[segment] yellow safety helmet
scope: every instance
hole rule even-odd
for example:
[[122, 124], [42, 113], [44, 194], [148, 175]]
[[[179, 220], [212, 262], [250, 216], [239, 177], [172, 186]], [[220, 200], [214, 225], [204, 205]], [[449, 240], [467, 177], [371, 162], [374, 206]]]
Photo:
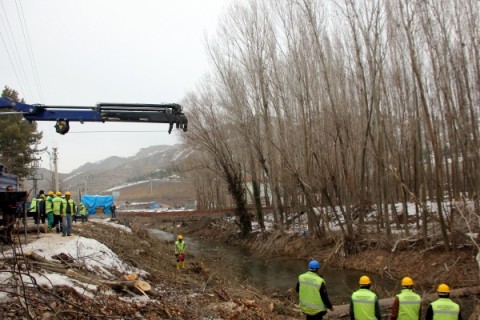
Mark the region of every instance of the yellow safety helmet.
[[56, 194], [52, 191], [49, 191], [48, 194], [49, 196], [53, 196]]
[[59, 191], [57, 191], [56, 194], [56, 196], [62, 196], [62, 193]]
[[360, 276], [359, 284], [362, 285], [367, 285], [371, 284], [370, 278], [367, 276], [362, 276], [361, 278]]
[[178, 240], [182, 240], [183, 238], [183, 236], [182, 235], [178, 235], [177, 239], [178, 237]]
[[401, 285], [404, 286], [413, 286], [414, 283], [413, 282], [412, 278], [408, 277], [404, 277], [401, 282]]
[[442, 283], [438, 286], [437, 291], [439, 293], [450, 293], [450, 289], [448, 285]]
[[70, 196], [71, 194], [68, 190], [66, 193], [65, 191], [65, 196]]

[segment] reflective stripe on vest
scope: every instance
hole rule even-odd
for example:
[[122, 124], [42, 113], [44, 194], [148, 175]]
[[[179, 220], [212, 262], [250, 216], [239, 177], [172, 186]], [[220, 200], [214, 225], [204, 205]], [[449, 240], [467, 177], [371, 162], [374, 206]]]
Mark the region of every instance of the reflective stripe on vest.
[[308, 315], [314, 315], [322, 311], [326, 311], [326, 308], [322, 299], [319, 291], [324, 281], [320, 276], [313, 272], [309, 271], [300, 275], [298, 279], [299, 285], [299, 305], [301, 311]]
[[408, 319], [419, 319], [419, 314], [421, 303], [421, 297], [417, 294], [412, 291], [412, 289], [402, 289], [401, 293], [397, 294], [399, 301], [398, 315], [397, 320]]
[[375, 306], [376, 294], [369, 290], [364, 288], [362, 288], [352, 293], [353, 310], [355, 319], [360, 320], [376, 320], [375, 313]]
[[432, 307], [433, 315], [433, 320], [454, 320], [458, 319], [458, 315], [460, 311], [459, 305], [454, 302], [448, 298], [440, 298], [435, 301], [431, 303]]

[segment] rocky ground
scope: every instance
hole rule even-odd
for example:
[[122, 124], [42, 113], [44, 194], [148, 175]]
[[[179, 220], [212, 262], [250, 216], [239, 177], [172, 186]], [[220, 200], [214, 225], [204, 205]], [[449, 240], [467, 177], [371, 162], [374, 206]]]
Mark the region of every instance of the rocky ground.
[[[317, 239], [277, 234], [257, 234], [246, 240], [237, 239], [234, 227], [221, 221], [193, 223], [173, 229], [172, 225], [157, 225], [144, 220], [143, 223], [128, 223], [134, 232], [128, 234], [113, 225], [93, 223], [76, 226], [75, 233], [84, 237], [96, 239], [103, 243], [125, 261], [150, 273], [145, 279], [154, 289], [147, 293], [148, 298], [126, 289], [117, 290], [115, 295], [105, 294], [100, 289], [95, 299], [88, 298], [67, 287], [56, 287], [52, 291], [41, 287], [18, 289], [18, 295], [9, 303], [0, 303], [1, 319], [303, 319], [296, 306], [297, 298], [293, 290], [280, 295], [261, 291], [230, 280], [223, 266], [203, 260], [202, 264], [190, 258], [185, 270], [176, 270], [174, 258], [172, 254], [173, 242], [153, 239], [144, 228], [155, 226], [165, 230], [217, 239], [228, 243], [246, 246], [259, 255], [281, 255], [307, 258], [313, 256], [318, 257], [325, 265], [364, 270], [398, 280], [407, 274], [415, 279], [419, 290], [425, 293], [433, 292], [436, 284], [446, 282], [456, 287], [471, 287], [479, 284], [479, 271], [474, 259], [475, 251], [470, 247], [464, 247], [447, 254], [440, 248], [429, 250], [418, 248], [390, 251], [379, 246], [357, 254], [348, 256], [338, 254], [340, 244], [330, 239]], [[0, 264], [2, 272], [19, 272], [23, 269], [33, 267], [20, 261], [3, 260]], [[330, 314], [329, 319], [339, 319], [345, 317], [344, 309], [339, 307], [337, 312]], [[462, 299], [476, 302], [478, 295]], [[388, 313], [388, 307], [383, 312]], [[464, 315], [465, 320], [470, 315]]]

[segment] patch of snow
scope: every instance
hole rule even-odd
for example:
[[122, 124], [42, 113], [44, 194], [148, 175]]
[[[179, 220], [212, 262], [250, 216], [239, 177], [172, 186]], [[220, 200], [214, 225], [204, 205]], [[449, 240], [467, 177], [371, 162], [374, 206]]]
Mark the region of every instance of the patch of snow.
[[128, 227], [124, 225], [116, 223], [113, 223], [112, 219], [110, 218], [106, 218], [108, 219], [91, 219], [91, 220], [93, 223], [106, 224], [113, 227], [120, 229], [129, 233], [133, 232], [132, 231], [131, 228]]

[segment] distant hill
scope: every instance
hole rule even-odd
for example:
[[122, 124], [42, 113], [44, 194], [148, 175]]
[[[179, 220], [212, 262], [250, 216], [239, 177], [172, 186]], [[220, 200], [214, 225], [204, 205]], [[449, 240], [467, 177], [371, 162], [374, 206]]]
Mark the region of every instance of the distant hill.
[[[120, 194], [119, 201], [126, 201], [130, 202], [141, 201], [147, 202], [154, 201], [169, 206], [182, 206], [184, 201], [196, 199], [193, 185], [176, 171], [176, 166], [189, 155], [190, 151], [180, 144], [175, 145], [159, 145], [141, 149], [136, 155], [125, 158], [114, 156], [92, 163], [87, 163], [67, 174], [59, 174], [58, 178], [61, 192], [69, 191], [74, 195], [74, 199], [78, 199], [82, 194]], [[37, 175], [44, 178], [37, 181], [37, 191], [41, 189], [54, 191], [54, 176], [51, 170], [40, 168]], [[24, 189], [29, 190], [33, 187], [33, 181], [26, 181]]]

